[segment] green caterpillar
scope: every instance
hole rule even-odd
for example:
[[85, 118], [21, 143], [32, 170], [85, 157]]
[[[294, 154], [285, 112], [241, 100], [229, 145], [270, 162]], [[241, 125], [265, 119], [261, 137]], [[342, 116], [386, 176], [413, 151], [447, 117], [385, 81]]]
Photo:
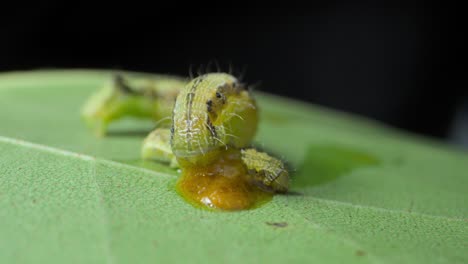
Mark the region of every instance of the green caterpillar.
[[[144, 140], [141, 151], [142, 158], [166, 163], [173, 167], [179, 167], [186, 171], [206, 171], [203, 173], [214, 174], [212, 167], [218, 168], [222, 163], [226, 169], [225, 160], [238, 161], [245, 169], [242, 178], [263, 190], [271, 192], [287, 192], [289, 183], [289, 175], [282, 161], [265, 153], [249, 148], [257, 128], [258, 118], [256, 102], [243, 84], [230, 74], [222, 73], [209, 73], [193, 79], [189, 82], [182, 79], [171, 77], [156, 79], [133, 79], [128, 81], [120, 76], [116, 77], [100, 91], [90, 98], [83, 109], [82, 114], [85, 120], [98, 135], [104, 135], [109, 123], [126, 116], [150, 118], [156, 121], [171, 115], [172, 122], [153, 131]], [[240, 158], [219, 158], [233, 155]], [[221, 168], [218, 173], [222, 173], [226, 170]]]

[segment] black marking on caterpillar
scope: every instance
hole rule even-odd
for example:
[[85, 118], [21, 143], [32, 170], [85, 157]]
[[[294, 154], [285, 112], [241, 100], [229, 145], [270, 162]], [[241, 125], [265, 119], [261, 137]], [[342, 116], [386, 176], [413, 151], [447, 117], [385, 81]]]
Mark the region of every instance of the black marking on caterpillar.
[[138, 92], [134, 90], [129, 86], [124, 78], [120, 74], [116, 74], [114, 78], [115, 87], [123, 93], [126, 94], [131, 94], [135, 95], [139, 94]]
[[189, 92], [186, 97], [188, 112], [188, 119], [192, 118], [191, 117], [191, 109], [194, 97], [195, 97], [195, 93], [193, 92]]
[[175, 106], [172, 111], [171, 123], [170, 134], [171, 135], [170, 138], [170, 142], [172, 143], [174, 135], [174, 116]]
[[225, 104], [226, 102], [226, 98], [223, 92], [223, 88], [224, 89], [226, 88], [223, 86], [221, 86], [217, 88], [216, 97], [216, 98], [220, 99], [222, 104]]
[[207, 106], [207, 110], [210, 114], [212, 112], [212, 108], [213, 102], [212, 100], [209, 100], [206, 102]]
[[210, 133], [213, 138], [218, 138], [217, 134], [216, 129], [213, 125], [211, 121], [209, 116], [208, 115], [206, 122], [206, 124], [209, 129]]

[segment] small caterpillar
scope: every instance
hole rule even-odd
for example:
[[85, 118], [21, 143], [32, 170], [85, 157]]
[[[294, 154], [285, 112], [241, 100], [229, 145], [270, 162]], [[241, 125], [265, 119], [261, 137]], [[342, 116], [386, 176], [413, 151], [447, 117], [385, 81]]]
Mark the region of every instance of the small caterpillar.
[[255, 149], [251, 148], [241, 150], [241, 154], [242, 160], [247, 168], [252, 181], [256, 184], [261, 188], [264, 188], [268, 191], [283, 192], [287, 192], [289, 185], [289, 174], [285, 167], [284, 163], [280, 160], [275, 158], [264, 152], [260, 152]]
[[[172, 115], [172, 122], [169, 128], [158, 128], [149, 134], [144, 141], [141, 150], [142, 158], [170, 164], [170, 167], [182, 167], [183, 174], [181, 186], [201, 203], [211, 207], [219, 207], [225, 210], [251, 208], [259, 189], [269, 192], [284, 192], [288, 191], [289, 174], [281, 160], [249, 147], [257, 129], [258, 117], [256, 103], [243, 84], [231, 75], [224, 73], [210, 73], [202, 75], [187, 82], [169, 77], [155, 81], [135, 79], [128, 81], [119, 76], [115, 77], [112, 82], [90, 98], [83, 109], [83, 115], [86, 121], [91, 124], [97, 135], [105, 134], [108, 124], [125, 116], [148, 118], [155, 120]], [[211, 190], [205, 195], [200, 190]]]

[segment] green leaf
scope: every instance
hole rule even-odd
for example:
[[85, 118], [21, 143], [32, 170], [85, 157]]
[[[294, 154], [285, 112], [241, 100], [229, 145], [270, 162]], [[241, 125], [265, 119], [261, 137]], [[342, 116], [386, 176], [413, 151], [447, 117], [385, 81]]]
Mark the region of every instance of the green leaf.
[[239, 212], [213, 212], [194, 208], [177, 195], [174, 188], [178, 172], [161, 165], [139, 160], [139, 151], [142, 139], [152, 126], [148, 121], [126, 120], [111, 126], [111, 136], [96, 139], [80, 120], [79, 109], [90, 93], [99, 87], [110, 76], [108, 71], [35, 71], [0, 75], [0, 263], [171, 263], [175, 262], [218, 263], [462, 263], [468, 263], [468, 154], [434, 141], [403, 133], [370, 121], [262, 93], [256, 94], [261, 110], [261, 123], [256, 144], [284, 158], [294, 170], [291, 195], [276, 195], [272, 201], [257, 209]]

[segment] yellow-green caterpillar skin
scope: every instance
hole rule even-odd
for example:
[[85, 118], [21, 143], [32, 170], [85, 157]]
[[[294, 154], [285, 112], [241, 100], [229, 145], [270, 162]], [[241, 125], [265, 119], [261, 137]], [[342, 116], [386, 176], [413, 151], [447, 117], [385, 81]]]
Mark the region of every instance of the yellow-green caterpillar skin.
[[180, 167], [179, 166], [176, 159], [171, 149], [170, 143], [170, 139], [171, 135], [169, 129], [159, 128], [151, 132], [145, 139], [142, 146], [141, 151], [141, 156], [143, 159], [157, 161], [155, 162], [165, 163], [169, 165], [174, 168]]
[[218, 150], [229, 147], [240, 148], [248, 146], [254, 137], [257, 127], [257, 108], [254, 100], [234, 76], [224, 73], [211, 73], [194, 78], [179, 94], [174, 107], [171, 134], [171, 149], [180, 162], [187, 162], [195, 164], [208, 164]]
[[241, 150], [241, 158], [248, 170], [249, 175], [251, 180], [258, 186], [267, 190], [267, 191], [284, 192], [288, 191], [289, 185], [289, 174], [285, 167], [283, 162], [278, 159], [273, 157], [266, 153], [257, 151], [256, 149], [251, 148]]
[[90, 97], [82, 109], [82, 116], [90, 128], [93, 129], [96, 135], [101, 136], [105, 135], [109, 124], [124, 117], [134, 117], [151, 119], [157, 121], [171, 115], [175, 99], [181, 89], [188, 83], [184, 80], [173, 77], [157, 78], [158, 79], [139, 78], [124, 78], [119, 75], [117, 75], [97, 92]]

